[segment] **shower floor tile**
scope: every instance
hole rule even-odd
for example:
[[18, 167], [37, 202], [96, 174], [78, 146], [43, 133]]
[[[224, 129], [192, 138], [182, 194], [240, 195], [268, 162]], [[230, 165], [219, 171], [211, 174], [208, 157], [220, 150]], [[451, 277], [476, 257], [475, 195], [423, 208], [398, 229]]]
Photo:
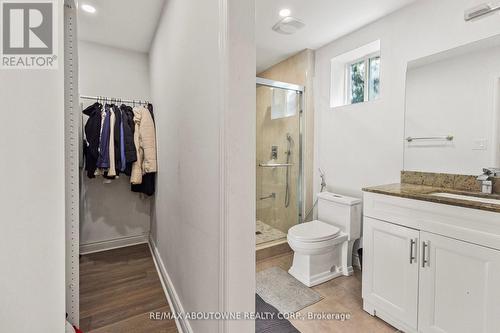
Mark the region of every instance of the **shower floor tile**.
[[259, 245], [265, 243], [282, 239], [286, 238], [286, 234], [278, 229], [274, 228], [267, 224], [257, 219], [256, 224], [256, 244]]

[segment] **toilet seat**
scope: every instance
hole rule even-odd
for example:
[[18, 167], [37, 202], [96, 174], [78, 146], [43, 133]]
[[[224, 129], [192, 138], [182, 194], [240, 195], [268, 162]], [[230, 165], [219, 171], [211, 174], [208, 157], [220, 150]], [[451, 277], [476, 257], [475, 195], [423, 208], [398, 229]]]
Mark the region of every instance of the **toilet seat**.
[[336, 238], [340, 234], [340, 229], [336, 227], [320, 221], [316, 220], [314, 221], [300, 224], [293, 227], [289, 229], [288, 233], [288, 237], [296, 241], [305, 243], [309, 243], [322, 242]]

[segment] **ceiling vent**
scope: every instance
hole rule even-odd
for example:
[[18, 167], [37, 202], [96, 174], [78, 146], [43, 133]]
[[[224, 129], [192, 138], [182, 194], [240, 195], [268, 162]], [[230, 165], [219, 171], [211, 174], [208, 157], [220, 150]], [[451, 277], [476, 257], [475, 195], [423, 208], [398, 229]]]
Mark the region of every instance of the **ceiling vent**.
[[293, 17], [289, 16], [284, 18], [274, 25], [272, 29], [277, 32], [282, 34], [289, 35], [293, 34], [304, 27], [305, 25], [304, 23]]

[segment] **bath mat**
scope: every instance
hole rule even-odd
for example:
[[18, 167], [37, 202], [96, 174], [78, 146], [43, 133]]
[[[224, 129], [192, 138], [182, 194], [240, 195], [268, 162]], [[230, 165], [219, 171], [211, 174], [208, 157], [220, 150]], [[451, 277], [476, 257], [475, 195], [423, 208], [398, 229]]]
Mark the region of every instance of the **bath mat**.
[[276, 308], [282, 313], [291, 313], [296, 312], [317, 302], [323, 299], [321, 295], [315, 291], [307, 287], [293, 277], [285, 271], [278, 267], [271, 267], [256, 274], [256, 292], [263, 300]]
[[255, 322], [255, 333], [300, 333], [289, 321], [283, 318], [278, 318], [278, 310], [269, 304], [264, 301], [260, 296], [256, 294], [256, 313], [260, 313], [268, 315], [272, 313], [272, 319], [257, 318]]

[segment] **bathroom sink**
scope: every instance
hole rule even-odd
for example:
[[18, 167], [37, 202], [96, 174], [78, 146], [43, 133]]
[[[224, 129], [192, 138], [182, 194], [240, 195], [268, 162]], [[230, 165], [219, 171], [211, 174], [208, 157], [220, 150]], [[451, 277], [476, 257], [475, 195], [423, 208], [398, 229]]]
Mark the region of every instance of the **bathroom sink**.
[[433, 193], [429, 195], [447, 198], [454, 199], [464, 200], [483, 203], [500, 205], [500, 199], [488, 198], [474, 196], [468, 195], [464, 195], [449, 193]]

